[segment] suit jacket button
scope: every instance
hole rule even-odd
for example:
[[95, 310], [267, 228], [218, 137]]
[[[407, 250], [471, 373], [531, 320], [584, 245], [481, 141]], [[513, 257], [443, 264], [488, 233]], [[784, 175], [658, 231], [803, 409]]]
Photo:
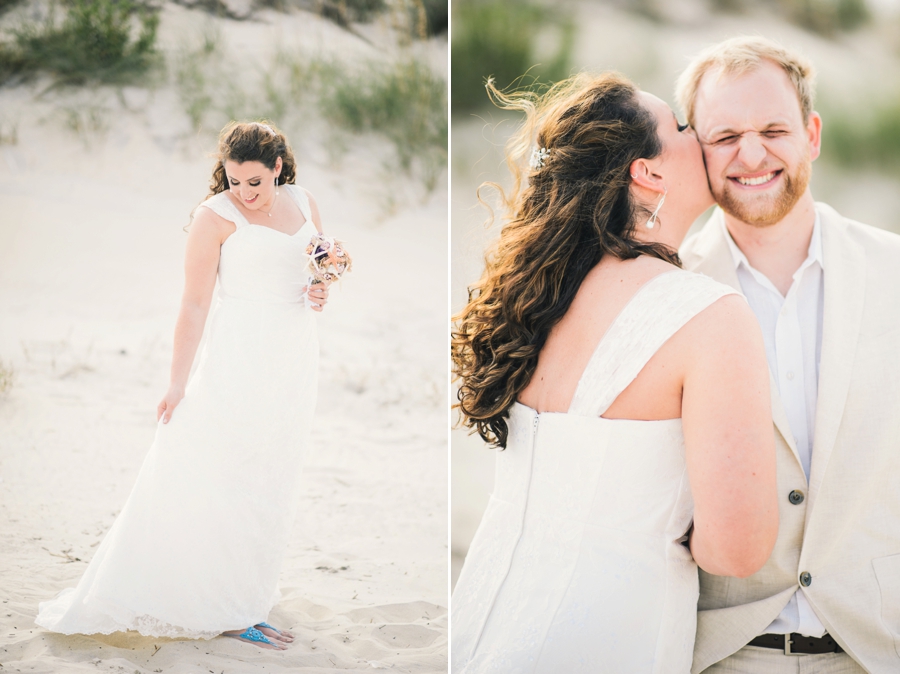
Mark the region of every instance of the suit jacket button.
[[802, 572], [799, 577], [800, 584], [805, 587], [810, 586], [812, 578], [810, 572]]
[[801, 491], [794, 490], [789, 493], [789, 500], [791, 504], [796, 505], [801, 504], [804, 500], [804, 495]]

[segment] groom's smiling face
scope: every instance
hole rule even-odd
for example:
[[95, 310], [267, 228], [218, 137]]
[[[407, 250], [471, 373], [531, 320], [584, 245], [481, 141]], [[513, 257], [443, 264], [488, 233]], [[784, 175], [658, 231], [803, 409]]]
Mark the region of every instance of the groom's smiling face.
[[716, 71], [706, 72], [698, 88], [695, 111], [695, 128], [702, 146], [712, 194], [723, 210], [739, 220], [752, 225], [764, 227], [777, 223], [787, 215], [808, 188], [812, 161], [819, 155], [821, 121], [817, 113], [810, 113], [809, 120], [803, 120], [797, 92], [784, 70], [773, 62], [764, 61], [756, 69], [737, 75], [723, 75]]

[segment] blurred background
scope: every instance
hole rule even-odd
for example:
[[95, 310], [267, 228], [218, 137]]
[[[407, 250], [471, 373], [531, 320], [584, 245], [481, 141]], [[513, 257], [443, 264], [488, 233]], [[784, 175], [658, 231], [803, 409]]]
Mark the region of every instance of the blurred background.
[[[355, 261], [352, 273], [332, 289], [328, 307], [318, 318], [320, 341], [319, 400], [297, 517], [280, 581], [284, 596], [270, 620], [298, 627], [306, 644], [271, 662], [262, 651], [242, 672], [308, 667], [357, 670], [375, 666], [411, 672], [446, 671], [447, 582], [447, 273], [448, 5], [446, 0], [0, 0], [0, 522], [0, 585], [5, 591], [0, 631], [7, 636], [2, 664], [38, 672], [96, 671], [101, 660], [121, 671], [218, 671], [233, 671], [230, 640], [218, 640], [200, 651], [190, 642], [167, 643], [157, 656], [151, 640], [132, 636], [62, 638], [34, 627], [38, 603], [75, 584], [129, 492], [156, 430], [156, 406], [167, 387], [174, 326], [182, 289], [184, 248], [190, 213], [208, 194], [218, 131], [229, 121], [266, 118], [286, 132], [297, 159], [297, 183], [315, 195], [326, 232], [344, 240]], [[402, 291], [414, 278], [415, 292]]]
[[[37, 121], [43, 133], [63, 130], [93, 149], [121, 139], [129, 123], [143, 121], [141, 133], [162, 151], [210, 152], [218, 129], [231, 120], [268, 118], [279, 124], [302, 154], [334, 169], [352, 151], [364, 146], [377, 156], [385, 175], [403, 175], [392, 187], [411, 182], [403, 191], [422, 197], [435, 189], [446, 165], [447, 113], [447, 4], [438, 0], [0, 0], [0, 144], [10, 156], [27, 153], [30, 127]], [[397, 198], [384, 195], [384, 207], [389, 212]]]
[[[802, 51], [815, 63], [818, 73], [817, 109], [823, 117], [823, 152], [813, 167], [812, 192], [818, 200], [827, 202], [847, 217], [900, 233], [900, 51], [900, 0], [556, 0], [452, 0], [451, 72], [452, 76], [451, 225], [451, 308], [455, 314], [466, 304], [466, 287], [481, 275], [484, 247], [496, 237], [498, 225], [485, 227], [488, 211], [476, 201], [476, 188], [486, 180], [509, 184], [502, 148], [519, 118], [491, 107], [483, 87], [485, 77], [493, 75], [500, 87], [540, 87], [576, 72], [620, 71], [648, 91], [674, 105], [674, 82], [691, 57], [705, 46], [738, 34], [760, 34]], [[477, 438], [456, 427], [451, 433], [451, 519], [452, 583], [456, 579], [492, 488], [495, 454]]]

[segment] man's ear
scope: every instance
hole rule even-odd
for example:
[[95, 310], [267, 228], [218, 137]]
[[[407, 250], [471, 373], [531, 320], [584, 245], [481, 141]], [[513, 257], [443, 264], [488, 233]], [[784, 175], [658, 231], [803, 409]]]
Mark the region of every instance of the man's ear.
[[821, 149], [821, 141], [822, 119], [818, 112], [812, 111], [809, 115], [806, 130], [810, 146], [810, 160], [813, 161], [820, 155]]

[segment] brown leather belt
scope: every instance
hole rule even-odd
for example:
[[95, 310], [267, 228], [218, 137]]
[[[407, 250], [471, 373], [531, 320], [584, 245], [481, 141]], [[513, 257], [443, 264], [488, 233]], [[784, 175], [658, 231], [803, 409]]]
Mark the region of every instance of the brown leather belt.
[[805, 654], [840, 653], [844, 651], [831, 636], [827, 634], [820, 638], [811, 637], [795, 633], [789, 635], [779, 634], [767, 634], [756, 637], [747, 645], [783, 650], [785, 655]]

